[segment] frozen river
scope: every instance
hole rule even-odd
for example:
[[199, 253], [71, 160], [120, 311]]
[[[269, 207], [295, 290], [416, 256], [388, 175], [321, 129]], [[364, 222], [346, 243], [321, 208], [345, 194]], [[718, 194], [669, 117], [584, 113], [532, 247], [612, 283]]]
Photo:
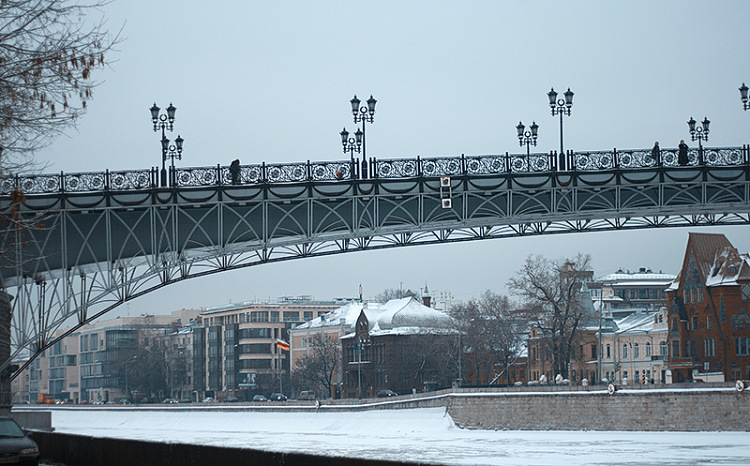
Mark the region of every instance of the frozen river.
[[241, 408], [218, 411], [197, 406], [187, 409], [181, 407], [156, 409], [120, 407], [106, 408], [57, 408], [52, 410], [52, 426], [59, 432], [164, 442], [252, 448], [272, 451], [295, 452], [456, 465], [563, 464], [649, 464], [672, 465], [699, 464], [747, 464], [750, 457], [750, 433], [724, 432], [687, 433], [680, 432], [522, 431], [465, 430], [456, 427], [444, 408], [377, 410], [361, 412], [327, 412], [324, 406], [320, 411], [296, 412], [253, 411]]

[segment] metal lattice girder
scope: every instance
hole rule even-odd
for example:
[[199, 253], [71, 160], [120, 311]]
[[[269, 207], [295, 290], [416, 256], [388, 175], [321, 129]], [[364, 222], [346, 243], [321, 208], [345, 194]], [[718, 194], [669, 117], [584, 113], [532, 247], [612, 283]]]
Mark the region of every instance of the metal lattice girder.
[[[409, 163], [373, 162], [384, 172], [397, 169], [405, 176], [367, 179], [343, 178], [300, 181], [288, 180], [296, 172], [286, 164], [289, 174], [281, 182], [234, 185], [219, 183], [197, 186], [162, 188], [153, 186], [98, 190], [27, 193], [20, 204], [8, 196], [0, 198], [0, 209], [27, 227], [3, 229], [3, 250], [12, 250], [13, 267], [0, 271], [5, 289], [15, 296], [12, 326], [13, 355], [42, 350], [52, 342], [52, 333], [63, 326], [79, 326], [129, 300], [180, 280], [263, 263], [372, 249], [539, 234], [699, 225], [750, 224], [750, 175], [746, 148], [741, 148], [741, 164], [621, 168], [603, 170], [549, 170], [554, 159], [538, 157], [547, 164], [524, 157], [526, 165], [515, 168], [513, 156], [502, 159], [505, 170], [479, 170], [478, 166], [494, 167], [499, 157], [446, 160], [426, 159], [413, 162], [422, 175], [409, 177]], [[440, 176], [424, 176], [427, 169], [441, 176], [451, 173], [452, 209], [442, 208]], [[616, 163], [625, 165], [622, 153]], [[591, 154], [577, 164], [592, 160]], [[532, 171], [535, 166], [547, 171]]]

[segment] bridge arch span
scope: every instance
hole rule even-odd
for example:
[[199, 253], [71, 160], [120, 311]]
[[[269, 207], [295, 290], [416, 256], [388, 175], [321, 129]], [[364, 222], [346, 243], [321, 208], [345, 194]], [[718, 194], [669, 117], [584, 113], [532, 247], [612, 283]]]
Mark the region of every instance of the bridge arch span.
[[[0, 272], [5, 289], [14, 295], [12, 330], [13, 356], [42, 350], [54, 342], [53, 333], [64, 325], [80, 326], [130, 300], [170, 284], [193, 278], [260, 264], [359, 251], [530, 235], [689, 226], [750, 224], [750, 174], [746, 147], [715, 150], [724, 156], [715, 163], [696, 163], [689, 167], [641, 165], [622, 167], [625, 156], [605, 158], [606, 153], [568, 154], [567, 170], [558, 170], [547, 155], [527, 157], [520, 169], [514, 171], [517, 156], [373, 161], [370, 173], [380, 176], [362, 179], [355, 175], [314, 178], [310, 162], [302, 167], [282, 166], [291, 175], [236, 185], [221, 183], [223, 168], [181, 170], [175, 178], [186, 182], [161, 188], [130, 172], [122, 175], [105, 173], [102, 182], [94, 182], [96, 174], [40, 176], [14, 181], [15, 189], [28, 188], [22, 203], [12, 201], [9, 195], [0, 199], [0, 208], [41, 227], [4, 230], [3, 245], [13, 245], [16, 267]], [[301, 180], [289, 179], [297, 172], [309, 174]], [[274, 167], [263, 166], [262, 173], [274, 174]], [[125, 188], [111, 189], [116, 180]], [[329, 163], [332, 168], [347, 163]]]

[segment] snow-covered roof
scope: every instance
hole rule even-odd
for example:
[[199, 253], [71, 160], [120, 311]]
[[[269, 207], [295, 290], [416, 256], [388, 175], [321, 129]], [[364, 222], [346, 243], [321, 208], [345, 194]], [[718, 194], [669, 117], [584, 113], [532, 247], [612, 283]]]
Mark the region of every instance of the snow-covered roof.
[[631, 285], [633, 284], [628, 282], [639, 281], [645, 281], [650, 284], [654, 282], [663, 282], [667, 283], [675, 279], [675, 275], [663, 273], [655, 273], [650, 271], [628, 272], [618, 271], [599, 278], [597, 281], [602, 282], [616, 282], [621, 285]]
[[369, 320], [374, 322], [382, 311], [379, 303], [350, 302], [345, 305], [335, 309], [316, 318], [296, 326], [291, 330], [298, 330], [336, 326], [344, 326], [348, 332], [353, 329], [360, 314], [363, 309]]
[[[365, 313], [370, 325], [370, 336], [417, 334], [422, 333], [449, 333], [453, 331], [453, 319], [444, 312], [423, 305], [410, 297], [395, 299], [370, 309], [365, 308]], [[349, 329], [353, 332], [356, 317]], [[341, 338], [343, 339], [353, 337], [352, 333]]]
[[444, 312], [425, 306], [410, 297], [394, 299], [383, 304], [377, 303], [370, 303], [352, 302], [295, 327], [292, 331], [342, 325], [347, 333], [353, 331], [357, 320], [361, 312], [364, 311], [369, 323], [371, 333], [399, 329], [401, 333], [406, 328], [429, 329], [445, 329], [452, 328], [453, 324], [452, 318]]
[[718, 286], [737, 285], [739, 279], [750, 279], [750, 254], [746, 253], [739, 253], [734, 247], [727, 247], [716, 254], [714, 261], [706, 280], [706, 286]]
[[657, 312], [636, 312], [621, 319], [615, 319], [615, 324], [617, 329], [615, 333], [619, 335], [629, 333], [649, 332], [655, 330], [666, 331], [666, 327], [654, 329], [654, 316]]
[[383, 311], [379, 316], [377, 322], [377, 327], [381, 330], [387, 330], [399, 327], [407, 327], [411, 326], [425, 328], [451, 328], [454, 320], [445, 313], [431, 308], [419, 303], [410, 297], [387, 301], [382, 307]]

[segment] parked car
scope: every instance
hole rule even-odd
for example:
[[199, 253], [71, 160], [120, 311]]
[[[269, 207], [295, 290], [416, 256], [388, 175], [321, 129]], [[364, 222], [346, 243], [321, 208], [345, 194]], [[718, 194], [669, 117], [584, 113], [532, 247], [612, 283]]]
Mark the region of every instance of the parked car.
[[184, 398], [179, 400], [179, 403], [192, 403], [193, 401], [192, 399], [188, 398]]
[[126, 399], [120, 399], [119, 401], [118, 399], [118, 404], [125, 405], [129, 405], [131, 404], [130, 400]]
[[301, 400], [312, 400], [316, 399], [314, 391], [308, 390], [304, 390], [299, 393], [298, 399]]
[[207, 397], [202, 400], [202, 403], [213, 403], [215, 401], [213, 397]]
[[238, 397], [234, 396], [228, 396], [225, 400], [225, 402], [231, 403], [234, 402], [238, 402], [240, 401]]
[[269, 400], [263, 395], [257, 394], [259, 395], [254, 395], [254, 396], [252, 400], [254, 402], [265, 402]]
[[37, 444], [27, 436], [23, 430], [12, 418], [3, 416], [0, 419], [0, 456], [2, 463], [24, 464], [31, 465], [38, 465], [39, 461], [39, 450]]
[[377, 396], [378, 398], [389, 397], [397, 396], [397, 393], [396, 393], [391, 390], [380, 390], [377, 394]]
[[177, 400], [173, 398], [167, 398], [162, 401], [163, 404], [170, 404], [177, 403]]
[[269, 397], [270, 401], [279, 401], [284, 402], [282, 401], [287, 401], [288, 397], [281, 393], [274, 393]]

